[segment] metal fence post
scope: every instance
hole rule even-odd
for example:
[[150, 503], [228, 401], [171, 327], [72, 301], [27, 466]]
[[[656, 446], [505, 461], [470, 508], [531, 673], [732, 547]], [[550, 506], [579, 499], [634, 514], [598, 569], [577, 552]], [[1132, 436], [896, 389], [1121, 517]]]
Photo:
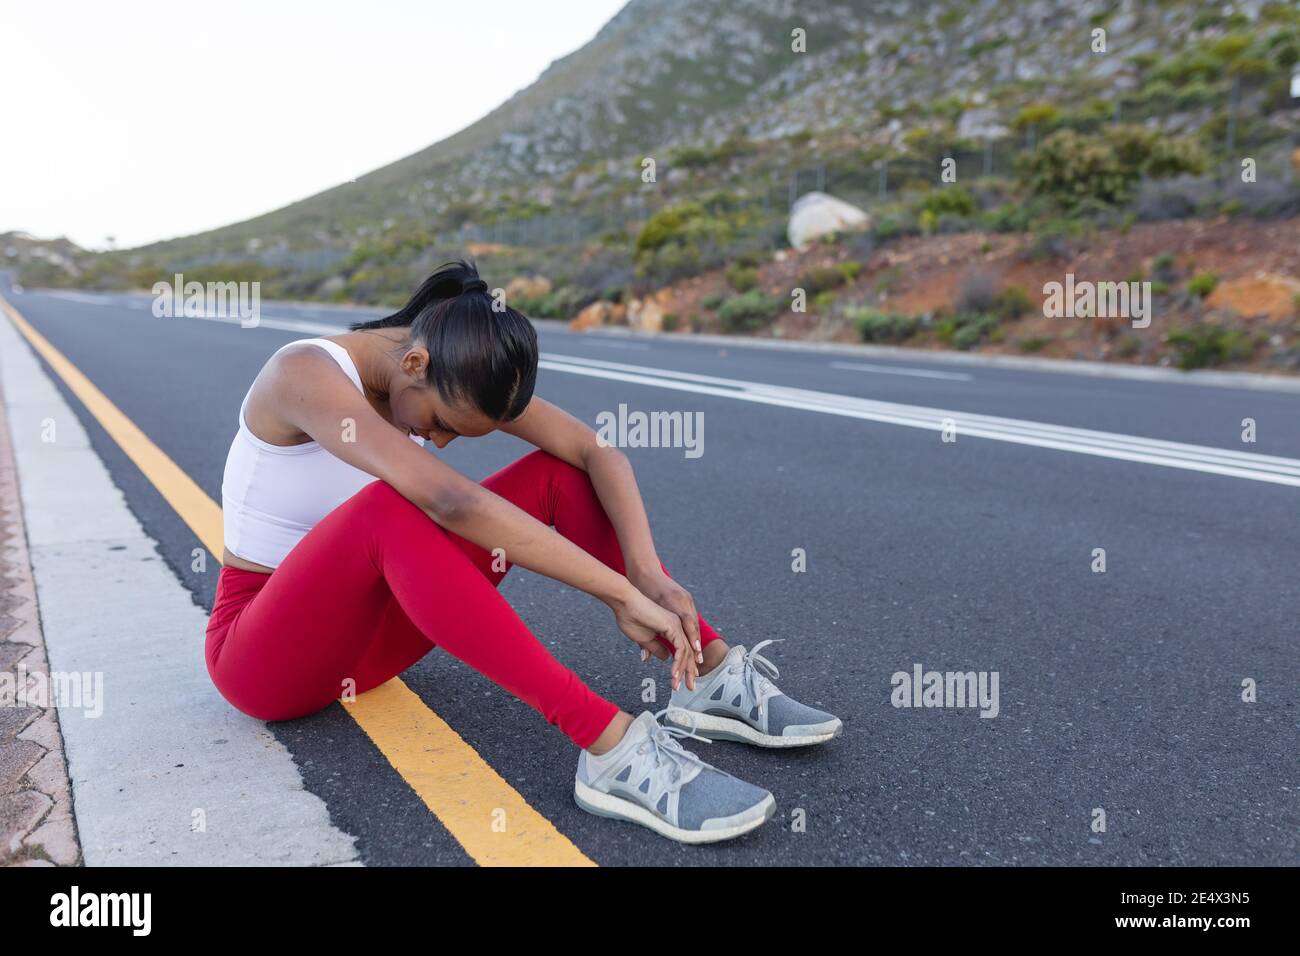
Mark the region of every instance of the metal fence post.
[[1236, 145], [1237, 131], [1237, 115], [1240, 87], [1240, 76], [1234, 76], [1229, 98], [1227, 131], [1226, 132], [1226, 151], [1229, 161], [1232, 160]]

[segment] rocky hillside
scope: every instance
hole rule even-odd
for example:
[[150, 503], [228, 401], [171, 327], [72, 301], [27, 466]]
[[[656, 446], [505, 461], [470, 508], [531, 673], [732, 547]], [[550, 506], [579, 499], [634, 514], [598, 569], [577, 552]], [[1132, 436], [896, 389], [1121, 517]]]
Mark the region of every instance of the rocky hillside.
[[[260, 280], [264, 296], [397, 304], [437, 262], [466, 253], [530, 315], [660, 328], [895, 342], [922, 347], [986, 348], [1159, 363], [1296, 368], [1300, 347], [1294, 257], [1273, 262], [1266, 276], [1253, 275], [1235, 251], [1254, 236], [1293, 237], [1300, 212], [1300, 99], [1289, 94], [1300, 53], [1300, 6], [1273, 0], [1238, 0], [1215, 5], [1179, 0], [633, 0], [588, 45], [555, 63], [533, 84], [466, 130], [383, 169], [270, 214], [214, 231], [128, 251], [28, 261], [24, 282], [142, 289], [178, 270], [197, 280]], [[1038, 280], [1072, 269], [1115, 281], [1149, 273], [1167, 320], [1158, 333], [1134, 339], [1111, 327], [1039, 328], [1033, 318]], [[813, 248], [789, 249], [791, 203], [815, 190], [850, 201], [859, 231], [824, 235]], [[810, 292], [807, 313], [789, 312], [790, 282]], [[1194, 234], [1194, 250], [1176, 239]]]
[[[290, 251], [329, 249], [346, 252], [407, 222], [440, 236], [466, 223], [529, 218], [597, 203], [629, 205], [629, 194], [646, 193], [638, 179], [643, 156], [686, 169], [729, 141], [761, 154], [765, 144], [796, 143], [788, 161], [831, 159], [848, 151], [903, 150], [927, 128], [971, 139], [1014, 132], [1024, 107], [1048, 102], [1061, 110], [1110, 109], [1125, 96], [1133, 116], [1156, 112], [1173, 131], [1197, 130], [1221, 119], [1232, 77], [1213, 44], [1233, 35], [1258, 46], [1236, 74], [1252, 81], [1243, 112], [1268, 126], [1285, 80], [1285, 55], [1295, 42], [1294, 6], [1255, 0], [1210, 7], [1203, 3], [1118, 0], [632, 0], [589, 44], [552, 65], [536, 82], [466, 130], [367, 176], [248, 222], [139, 250], [154, 259], [250, 255], [271, 263]], [[1106, 53], [1094, 52], [1094, 29], [1105, 29]], [[792, 51], [795, 29], [805, 31], [806, 52]]]

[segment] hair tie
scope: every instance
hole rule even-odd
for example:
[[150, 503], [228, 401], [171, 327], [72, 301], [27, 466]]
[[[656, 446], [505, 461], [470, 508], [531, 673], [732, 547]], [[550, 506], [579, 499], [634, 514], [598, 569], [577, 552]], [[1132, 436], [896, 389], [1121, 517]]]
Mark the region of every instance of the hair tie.
[[480, 293], [488, 293], [488, 284], [481, 278], [475, 277], [464, 281], [462, 287], [461, 294]]

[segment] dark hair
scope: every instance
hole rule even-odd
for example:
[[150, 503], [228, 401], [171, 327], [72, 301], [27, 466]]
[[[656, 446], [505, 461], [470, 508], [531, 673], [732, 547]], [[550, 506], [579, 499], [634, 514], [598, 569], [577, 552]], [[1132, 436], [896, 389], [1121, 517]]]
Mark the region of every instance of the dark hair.
[[494, 421], [511, 421], [523, 412], [531, 399], [536, 379], [538, 352], [536, 332], [528, 318], [513, 308], [494, 309], [494, 300], [474, 264], [461, 260], [446, 263], [427, 278], [401, 310], [380, 319], [350, 325], [353, 332], [403, 326], [411, 328], [411, 342], [425, 345], [430, 356], [426, 382], [437, 386], [440, 395], [447, 401], [468, 400]]

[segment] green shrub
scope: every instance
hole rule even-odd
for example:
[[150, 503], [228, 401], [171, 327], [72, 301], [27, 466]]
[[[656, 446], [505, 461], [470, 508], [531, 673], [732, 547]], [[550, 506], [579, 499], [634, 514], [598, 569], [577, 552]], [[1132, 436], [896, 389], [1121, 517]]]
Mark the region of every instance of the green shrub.
[[1020, 340], [1017, 344], [1022, 352], [1031, 353], [1035, 353], [1039, 351], [1049, 344], [1050, 339], [1042, 337], [1030, 337]]
[[1031, 311], [1033, 303], [1025, 289], [1019, 286], [1012, 285], [1004, 287], [997, 293], [992, 302], [991, 309], [995, 316], [1001, 320], [1006, 321], [1014, 320]]
[[1217, 274], [1209, 272], [1201, 272], [1188, 281], [1187, 291], [1203, 299], [1209, 296], [1217, 286], [1219, 280]]
[[845, 282], [849, 283], [854, 281], [860, 273], [862, 266], [861, 262], [853, 261], [848, 261], [839, 265], [838, 268]]
[[949, 215], [964, 217], [973, 216], [978, 210], [978, 205], [974, 197], [964, 188], [954, 184], [926, 193], [921, 205], [921, 209], [936, 216]]
[[936, 333], [941, 340], [960, 350], [968, 350], [975, 347], [987, 338], [998, 325], [997, 317], [985, 313], [969, 312], [960, 312], [954, 316], [941, 320], [936, 326]]
[[569, 318], [579, 310], [584, 298], [581, 291], [573, 287], [562, 287], [536, 299], [522, 298], [514, 304], [522, 312], [530, 317], [546, 319]]
[[727, 329], [734, 331], [750, 331], [758, 328], [765, 324], [779, 312], [782, 306], [782, 301], [774, 296], [770, 296], [758, 289], [754, 289], [728, 299], [719, 308], [719, 318]]
[[711, 293], [702, 299], [701, 304], [704, 309], [715, 310], [724, 303], [727, 297], [724, 293]]
[[1057, 131], [1043, 141], [1034, 152], [1020, 161], [1019, 168], [1021, 179], [1034, 195], [1048, 197], [1067, 209], [1074, 209], [1091, 200], [1112, 205], [1127, 201], [1142, 177], [1164, 177], [1205, 171], [1208, 162], [1204, 152], [1191, 140], [1170, 138], [1154, 130], [1136, 126], [1110, 126], [1102, 134], [1089, 136], [1067, 129]]
[[732, 232], [732, 224], [723, 217], [712, 214], [702, 203], [692, 201], [662, 209], [650, 217], [643, 226], [636, 239], [635, 248], [638, 253], [653, 251], [670, 244], [687, 245], [709, 240], [722, 241], [728, 239]]
[[1022, 164], [1022, 177], [1033, 194], [1050, 197], [1067, 208], [1078, 205], [1084, 198], [1093, 197], [1109, 202], [1117, 202], [1127, 197], [1131, 184], [1115, 151], [1105, 143], [1070, 130], [1061, 130], [1046, 138]]
[[864, 342], [901, 342], [911, 337], [919, 330], [920, 322], [918, 317], [894, 313], [888, 313], [872, 308], [863, 308], [849, 312], [849, 317]]
[[1249, 359], [1258, 346], [1259, 341], [1242, 330], [1231, 330], [1207, 323], [1200, 323], [1172, 331], [1167, 335], [1167, 341], [1179, 351], [1179, 366], [1186, 370], [1209, 367], [1232, 361], [1243, 361]]
[[872, 235], [877, 240], [883, 242], [902, 236], [904, 229], [903, 224], [893, 217], [886, 216], [879, 219], [872, 228]]
[[1013, 130], [1024, 131], [1030, 128], [1047, 127], [1054, 123], [1059, 115], [1057, 107], [1049, 103], [1040, 102], [1027, 105], [1020, 110], [1012, 123]]
[[638, 256], [637, 263], [638, 274], [668, 281], [700, 273], [709, 267], [699, 246], [692, 243], [683, 244], [671, 243], [653, 251]]
[[690, 168], [702, 168], [730, 161], [731, 159], [751, 153], [754, 146], [740, 135], [734, 135], [716, 146], [682, 146], [671, 151], [669, 155], [669, 164]]
[[673, 332], [678, 328], [680, 323], [679, 318], [675, 313], [668, 313], [663, 316], [662, 321], [662, 330], [665, 332]]
[[1003, 233], [1027, 231], [1031, 221], [1031, 215], [1027, 204], [1017, 202], [1003, 204], [985, 212], [981, 218], [984, 225], [988, 230]]
[[759, 283], [759, 275], [757, 269], [736, 263], [732, 263], [725, 271], [725, 276], [729, 284], [738, 292], [746, 292], [757, 287]]
[[815, 296], [823, 292], [837, 288], [845, 283], [846, 279], [840, 269], [834, 266], [819, 266], [806, 271], [800, 278], [798, 285], [804, 289], [809, 296]]

